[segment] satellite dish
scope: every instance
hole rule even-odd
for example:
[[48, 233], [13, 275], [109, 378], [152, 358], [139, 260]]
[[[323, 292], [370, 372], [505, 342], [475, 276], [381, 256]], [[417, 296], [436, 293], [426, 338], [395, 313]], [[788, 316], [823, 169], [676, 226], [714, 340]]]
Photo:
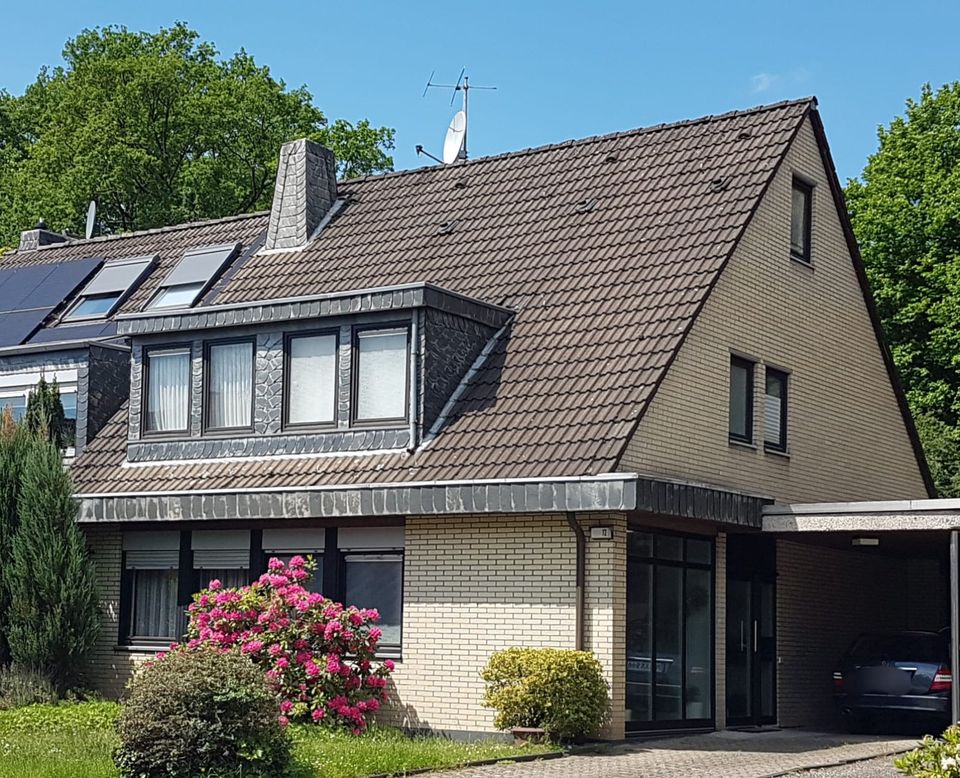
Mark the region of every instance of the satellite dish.
[[451, 164], [457, 161], [463, 147], [467, 126], [466, 113], [461, 110], [454, 115], [446, 134], [443, 151], [443, 162], [446, 164]]
[[85, 238], [89, 239], [92, 237], [95, 225], [97, 205], [95, 200], [91, 200], [88, 207], [86, 221]]

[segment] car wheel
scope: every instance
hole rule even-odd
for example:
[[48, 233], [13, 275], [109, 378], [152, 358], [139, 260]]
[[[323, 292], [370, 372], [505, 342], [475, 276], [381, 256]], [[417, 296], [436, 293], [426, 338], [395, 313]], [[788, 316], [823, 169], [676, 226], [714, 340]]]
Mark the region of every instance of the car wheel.
[[870, 734], [873, 728], [873, 720], [865, 714], [852, 711], [846, 711], [844, 715], [844, 719], [847, 730], [852, 734]]

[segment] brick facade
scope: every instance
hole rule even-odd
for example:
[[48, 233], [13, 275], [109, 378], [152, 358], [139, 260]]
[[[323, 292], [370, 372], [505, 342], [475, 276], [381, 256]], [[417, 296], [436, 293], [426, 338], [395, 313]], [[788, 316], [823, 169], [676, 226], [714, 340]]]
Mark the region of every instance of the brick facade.
[[[770, 496], [781, 502], [819, 502], [926, 497], [926, 490], [881, 355], [846, 244], [809, 120], [806, 120], [734, 253], [628, 446], [621, 469], [716, 484]], [[732, 351], [755, 359], [754, 430], [761, 446], [747, 447], [728, 443], [729, 360]], [[789, 371], [788, 428], [789, 457], [763, 452], [763, 364]], [[792, 177], [795, 173], [814, 182], [812, 229], [812, 267], [790, 259], [790, 214]]]

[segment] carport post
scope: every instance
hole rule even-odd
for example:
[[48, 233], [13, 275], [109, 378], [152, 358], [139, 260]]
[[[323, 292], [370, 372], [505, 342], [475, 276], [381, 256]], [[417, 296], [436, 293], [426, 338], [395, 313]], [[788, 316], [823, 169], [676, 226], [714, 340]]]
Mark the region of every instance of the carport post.
[[960, 685], [958, 685], [958, 674], [960, 674], [960, 632], [960, 582], [958, 582], [958, 572], [960, 564], [960, 531], [952, 529], [950, 539], [950, 601], [951, 605], [950, 622], [951, 637], [950, 642], [952, 719], [954, 723], [960, 722]]

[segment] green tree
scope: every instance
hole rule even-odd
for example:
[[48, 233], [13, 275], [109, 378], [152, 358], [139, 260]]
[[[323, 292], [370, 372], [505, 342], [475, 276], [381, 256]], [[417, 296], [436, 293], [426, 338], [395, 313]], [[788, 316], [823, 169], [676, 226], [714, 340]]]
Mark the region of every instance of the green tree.
[[290, 89], [242, 50], [225, 60], [211, 43], [201, 41], [197, 33], [180, 23], [154, 33], [132, 32], [121, 26], [86, 30], [64, 45], [64, 66], [43, 70], [20, 97], [0, 96], [0, 245], [14, 244], [18, 233], [43, 217], [52, 228], [82, 232], [88, 200], [98, 200], [98, 225], [106, 233], [156, 227], [192, 220], [230, 215], [269, 207], [280, 145], [287, 140], [307, 136], [327, 145], [336, 153], [341, 177], [392, 169], [393, 129], [371, 126], [368, 121], [329, 123], [305, 87]]
[[[7, 568], [11, 560], [12, 544], [18, 525], [18, 512], [17, 507], [20, 489], [22, 465], [28, 441], [28, 436], [23, 429], [14, 424], [9, 407], [5, 407], [0, 416], [0, 571]], [[5, 635], [8, 624], [10, 598], [3, 578], [0, 574], [0, 667], [9, 664], [10, 654]]]
[[42, 674], [61, 692], [76, 684], [80, 678], [82, 661], [96, 640], [99, 628], [99, 619], [94, 569], [76, 521], [77, 505], [73, 498], [70, 479], [63, 465], [61, 450], [49, 441], [34, 438], [28, 446], [21, 468], [21, 485], [18, 497], [19, 525], [13, 538], [11, 560], [3, 569], [3, 578], [9, 594], [10, 604], [6, 636], [14, 663]]
[[846, 188], [847, 203], [886, 334], [904, 382], [938, 488], [943, 496], [960, 496], [960, 328], [960, 81], [935, 91], [925, 85], [918, 101], [908, 99], [905, 113], [878, 130], [879, 148], [869, 159], [860, 179], [850, 180]]
[[63, 449], [72, 444], [68, 434], [64, 411], [56, 378], [49, 384], [42, 375], [37, 385], [29, 394], [23, 422], [28, 432], [53, 442], [58, 448]]

